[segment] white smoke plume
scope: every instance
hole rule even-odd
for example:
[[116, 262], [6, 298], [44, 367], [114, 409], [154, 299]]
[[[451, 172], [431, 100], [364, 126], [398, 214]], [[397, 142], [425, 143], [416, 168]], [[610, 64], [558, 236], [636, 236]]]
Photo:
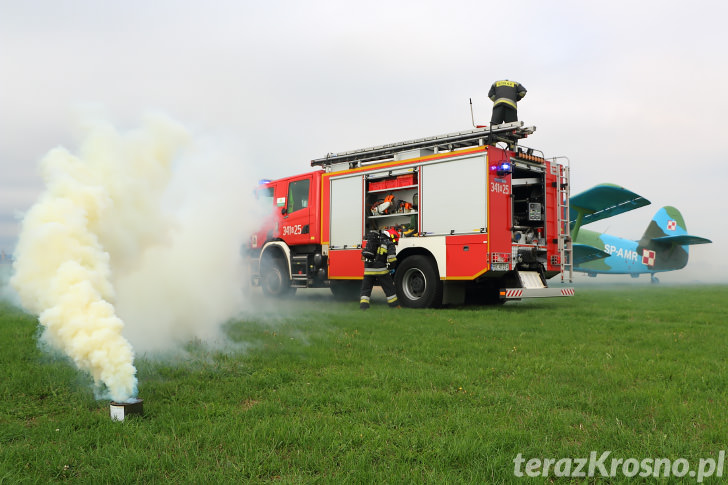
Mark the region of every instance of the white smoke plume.
[[219, 336], [219, 325], [240, 312], [244, 302], [240, 248], [247, 230], [254, 222], [250, 215], [252, 183], [240, 165], [194, 142], [185, 128], [166, 118], [158, 116], [146, 118], [140, 129], [121, 134], [110, 123], [96, 122], [85, 125], [86, 134], [77, 156], [63, 148], [52, 149], [40, 163], [46, 190], [24, 217], [11, 282], [25, 308], [38, 316], [43, 329], [42, 339], [69, 356], [78, 368], [91, 374], [100, 396], [123, 403], [138, 393], [133, 344], [139, 351], [165, 350], [194, 338], [208, 340]]

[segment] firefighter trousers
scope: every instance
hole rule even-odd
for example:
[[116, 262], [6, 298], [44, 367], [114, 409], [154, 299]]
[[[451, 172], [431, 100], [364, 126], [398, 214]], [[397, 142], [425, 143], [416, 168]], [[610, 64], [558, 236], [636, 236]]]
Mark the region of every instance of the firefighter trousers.
[[490, 125], [494, 125], [504, 123], [514, 122], [518, 121], [517, 110], [510, 106], [504, 103], [493, 106], [492, 116]]
[[396, 291], [391, 275], [387, 271], [387, 273], [376, 275], [369, 275], [365, 274], [362, 281], [360, 301], [360, 309], [368, 309], [370, 305], [370, 298], [373, 287], [377, 284], [381, 286], [387, 298], [388, 305], [391, 307], [397, 307], [399, 304], [397, 300]]

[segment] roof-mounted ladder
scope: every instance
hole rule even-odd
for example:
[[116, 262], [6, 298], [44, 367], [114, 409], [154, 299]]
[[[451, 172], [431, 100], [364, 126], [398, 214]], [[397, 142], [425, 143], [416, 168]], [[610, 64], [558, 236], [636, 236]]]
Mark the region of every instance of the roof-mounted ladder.
[[410, 150], [423, 149], [432, 149], [434, 154], [443, 151], [450, 151], [475, 146], [492, 145], [498, 142], [505, 142], [513, 149], [519, 140], [525, 138], [536, 130], [535, 126], [525, 127], [522, 121], [505, 123], [488, 127], [417, 139], [338, 153], [329, 153], [325, 157], [312, 160], [310, 165], [315, 166], [329, 167], [334, 164], [348, 163], [350, 168], [355, 168], [364, 164], [393, 158], [395, 154]]

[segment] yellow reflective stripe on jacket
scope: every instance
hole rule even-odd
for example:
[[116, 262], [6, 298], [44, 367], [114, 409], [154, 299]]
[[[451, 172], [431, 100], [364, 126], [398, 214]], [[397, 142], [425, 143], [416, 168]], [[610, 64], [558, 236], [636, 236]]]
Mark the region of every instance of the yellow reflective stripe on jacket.
[[494, 105], [496, 105], [504, 103], [514, 108], [515, 109], [517, 109], [517, 103], [512, 100], [508, 98], [499, 98], [494, 101]]
[[517, 83], [513, 81], [503, 80], [499, 81], [498, 81], [495, 83], [496, 87], [506, 86], [509, 87], [516, 87]]
[[388, 269], [386, 268], [365, 268], [364, 273], [365, 277], [367, 275], [384, 275], [388, 273]]

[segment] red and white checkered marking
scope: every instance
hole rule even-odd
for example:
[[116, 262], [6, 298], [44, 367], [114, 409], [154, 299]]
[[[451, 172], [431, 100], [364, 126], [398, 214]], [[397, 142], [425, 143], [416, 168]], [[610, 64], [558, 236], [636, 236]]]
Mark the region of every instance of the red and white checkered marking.
[[677, 224], [675, 220], [669, 220], [667, 224], [667, 229], [671, 231], [672, 231], [676, 230]]
[[654, 266], [655, 262], [655, 251], [644, 249], [642, 259], [642, 263], [650, 267]]
[[565, 289], [561, 289], [561, 292], [562, 296], [574, 296], [574, 289], [572, 288], [567, 288]]

